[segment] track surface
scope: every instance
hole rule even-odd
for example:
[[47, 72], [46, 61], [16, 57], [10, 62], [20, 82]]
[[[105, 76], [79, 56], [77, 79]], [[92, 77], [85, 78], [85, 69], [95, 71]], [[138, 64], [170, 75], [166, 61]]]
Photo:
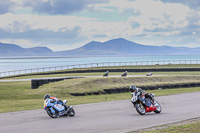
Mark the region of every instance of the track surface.
[[4, 113], [0, 113], [0, 132], [3, 133], [58, 133], [62, 132], [79, 133], [121, 133], [133, 131], [155, 126], [171, 123], [185, 120], [193, 118], [200, 117], [200, 110], [199, 106], [200, 96], [200, 92], [193, 93], [189, 93], [167, 96], [156, 97], [156, 100], [162, 105], [162, 110], [161, 114], [149, 113], [143, 116], [139, 115], [136, 111], [129, 99], [128, 100], [109, 102], [89, 104], [86, 104], [74, 106], [76, 113], [76, 117], [61, 117], [54, 119], [50, 118], [47, 114], [43, 109], [24, 111]]

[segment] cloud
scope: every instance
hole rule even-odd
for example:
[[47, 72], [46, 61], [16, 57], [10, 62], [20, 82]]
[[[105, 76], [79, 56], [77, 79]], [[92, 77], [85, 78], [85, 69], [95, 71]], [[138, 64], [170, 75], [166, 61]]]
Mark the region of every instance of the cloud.
[[[158, 0], [79, 0], [81, 1], [73, 0], [36, 0], [32, 1], [22, 0], [11, 0], [7, 2], [8, 7], [0, 17], [0, 39], [9, 41], [14, 40], [24, 45], [26, 41], [35, 43], [36, 44], [45, 44], [52, 48], [63, 50], [66, 44], [67, 48], [68, 49], [83, 45], [88, 42], [95, 40], [101, 42], [116, 38], [125, 38], [138, 43], [143, 43], [143, 42], [154, 45], [168, 44], [173, 45], [178, 44], [176, 45], [186, 44], [186, 42], [192, 46], [191, 41], [196, 45], [200, 41], [198, 37], [200, 34], [200, 13], [198, 8], [192, 8], [187, 4], [186, 0], [183, 0], [183, 3], [177, 0], [174, 2]], [[30, 12], [25, 11], [34, 11], [34, 15]], [[12, 12], [13, 13], [5, 13], [5, 12]], [[61, 47], [56, 47], [56, 44]]]
[[188, 7], [181, 4], [174, 4], [168, 3], [166, 4], [160, 1], [151, 0], [145, 1], [147, 0], [124, 1], [120, 1], [118, 0], [119, 2], [115, 4], [115, 0], [112, 0], [111, 4], [119, 8], [121, 12], [128, 12], [132, 11], [132, 15], [133, 16], [129, 17], [128, 23], [129, 22], [135, 30], [136, 26], [137, 28], [141, 28], [144, 30], [150, 30], [155, 31], [155, 29], [175, 29], [187, 26], [188, 22], [187, 17], [190, 11]]
[[5, 14], [3, 13], [11, 12], [13, 7], [14, 7], [15, 3], [10, 0], [0, 0], [0, 14]]
[[162, 2], [167, 3], [177, 3], [186, 5], [190, 7], [191, 8], [200, 8], [200, 4], [199, 0], [161, 0]]
[[[198, 37], [200, 34], [200, 13], [196, 6], [196, 8], [191, 8], [195, 6], [193, 6], [188, 4], [189, 1], [183, 0], [183, 2], [176, 0], [173, 2], [169, 2], [169, 0], [165, 0], [165, 2], [158, 0], [129, 0], [125, 1], [119, 0], [111, 0], [110, 4], [104, 5], [106, 4], [102, 5], [102, 9], [103, 8], [111, 6], [118, 8], [121, 14], [131, 14], [131, 15], [126, 22], [126, 24], [130, 25], [132, 32], [130, 31], [127, 38], [134, 39], [133, 41], [138, 41], [138, 43], [146, 41], [145, 43], [152, 42], [149, 44], [158, 45], [164, 44], [167, 45], [187, 45], [190, 41], [190, 45], [187, 46], [192, 46], [191, 43], [197, 44], [199, 41]], [[200, 2], [193, 0], [192, 1], [193, 5], [196, 2], [200, 5]], [[154, 41], [158, 39], [160, 41]]]
[[62, 14], [71, 14], [71, 13], [80, 11], [93, 7], [90, 5], [94, 4], [99, 3], [104, 3], [109, 1], [107, 0], [78, 0], [80, 1], [76, 0], [36, 0], [30, 1], [24, 0], [23, 2], [23, 6], [31, 8], [33, 12], [47, 14], [57, 15]]
[[[5, 35], [1, 34], [3, 38], [4, 37], [9, 37], [9, 35], [12, 39], [14, 37], [35, 38], [39, 38], [35, 35], [37, 31], [39, 36], [46, 38], [49, 34], [49, 38], [53, 38], [54, 32], [56, 37], [63, 38], [63, 37], [68, 38], [72, 37], [72, 36], [74, 32], [82, 36], [86, 36], [92, 40], [96, 38], [111, 37], [115, 36], [120, 37], [122, 33], [123, 34], [126, 35], [130, 28], [125, 22], [101, 22], [96, 19], [83, 17], [67, 16], [46, 16], [26, 15], [25, 15], [3, 14], [5, 15], [0, 15], [0, 19], [3, 21], [0, 23], [1, 33], [2, 31]], [[46, 33], [46, 37], [42, 35]], [[121, 31], [123, 32], [118, 32]]]
[[94, 8], [95, 3], [96, 4], [105, 3], [109, 2], [109, 0], [79, 0], [81, 1], [75, 0], [35, 0], [31, 1], [23, 0], [0, 0], [0, 14], [10, 13], [14, 13], [31, 11], [31, 13], [43, 14], [54, 15], [66, 15], [85, 10], [91, 10], [91, 12]]
[[[50, 38], [52, 39], [59, 38], [74, 38], [78, 36], [79, 34], [80, 27], [75, 27], [74, 29], [70, 30], [66, 28], [62, 28], [58, 31], [57, 32], [46, 30], [48, 29], [27, 30], [29, 31], [19, 32], [11, 33], [11, 32], [3, 30], [4, 29], [0, 29], [0, 38], [3, 39], [7, 38], [12, 39], [27, 39], [42, 40]], [[15, 29], [19, 29], [22, 27], [20, 26]], [[19, 25], [18, 23], [17, 25]]]

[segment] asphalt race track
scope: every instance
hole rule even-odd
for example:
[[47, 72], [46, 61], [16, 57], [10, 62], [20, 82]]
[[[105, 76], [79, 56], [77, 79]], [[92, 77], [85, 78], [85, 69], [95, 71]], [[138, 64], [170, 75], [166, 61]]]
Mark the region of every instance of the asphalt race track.
[[161, 104], [162, 108], [161, 114], [149, 113], [143, 116], [139, 115], [136, 111], [129, 99], [128, 100], [109, 102], [89, 104], [86, 104], [74, 106], [76, 113], [75, 117], [61, 117], [54, 119], [50, 118], [47, 114], [43, 109], [24, 111], [4, 113], [0, 113], [0, 133], [68, 133], [66, 132], [73, 133], [121, 133], [133, 131], [155, 126], [176, 122], [194, 118], [200, 117], [200, 109], [199, 105], [200, 97], [200, 92], [193, 93], [189, 93], [167, 96], [156, 97], [156, 100]]

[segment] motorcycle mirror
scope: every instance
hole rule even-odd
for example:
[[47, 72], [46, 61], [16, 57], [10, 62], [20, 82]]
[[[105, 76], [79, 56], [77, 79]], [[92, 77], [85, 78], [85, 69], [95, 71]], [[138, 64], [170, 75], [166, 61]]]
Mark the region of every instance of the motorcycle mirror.
[[63, 100], [63, 102], [65, 105], [68, 101], [67, 100]]

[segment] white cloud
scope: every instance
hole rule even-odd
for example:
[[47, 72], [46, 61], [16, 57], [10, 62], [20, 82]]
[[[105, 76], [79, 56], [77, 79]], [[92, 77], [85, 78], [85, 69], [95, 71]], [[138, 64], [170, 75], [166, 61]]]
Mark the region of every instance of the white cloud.
[[68, 29], [72, 29], [76, 26], [82, 25], [80, 24], [82, 23], [86, 23], [89, 21], [93, 21], [94, 19], [87, 18], [85, 17], [67, 16], [41, 16], [26, 14], [17, 15], [9, 13], [8, 14], [0, 15], [1, 22], [0, 24], [0, 28], [6, 29], [8, 27], [13, 28], [11, 27], [15, 28], [14, 25], [15, 21], [16, 22], [20, 23], [25, 26], [30, 26], [30, 29], [34, 30], [39, 29], [47, 29], [55, 32], [62, 28], [67, 27]]
[[[88, 0], [83, 0], [87, 3], [80, 3], [74, 2], [80, 6], [79, 9], [75, 9], [71, 12], [83, 10], [87, 12], [80, 15], [81, 17], [76, 14], [60, 15], [55, 15], [60, 12], [55, 8], [55, 14], [51, 15], [26, 14], [22, 12], [18, 14], [9, 13], [0, 15], [0, 32], [9, 32], [9, 37], [1, 40], [9, 42], [13, 38], [13, 43], [15, 41], [23, 46], [35, 46], [35, 44], [45, 44], [56, 50], [71, 49], [82, 45], [92, 40], [99, 41], [105, 41], [116, 38], [126, 38], [135, 41], [135, 39], [140, 43], [144, 39], [157, 45], [160, 42], [164, 42], [169, 43], [171, 39], [175, 36], [180, 38], [189, 34], [198, 36], [200, 32], [197, 30], [200, 25], [200, 12], [195, 9], [191, 9], [186, 5], [179, 3], [165, 3], [159, 0], [112, 0], [108, 3], [105, 4], [106, 0], [103, 3], [99, 0], [92, 2]], [[29, 8], [33, 8], [33, 5], [38, 5], [38, 3], [34, 4], [34, 1], [25, 6], [23, 6], [25, 0], [10, 0], [10, 2], [14, 3], [18, 6], [13, 9], [13, 11]], [[107, 21], [99, 21], [103, 19], [97, 15], [102, 12], [112, 13], [119, 17], [117, 21], [113, 22]], [[41, 35], [41, 39], [34, 38], [33, 34], [36, 34]], [[126, 19], [121, 20], [122, 14], [128, 14]], [[58, 40], [62, 40], [62, 43], [57, 43], [60, 47], [56, 47], [56, 41]], [[41, 0], [42, 3], [49, 2], [49, 0]], [[51, 43], [55, 36], [57, 40]], [[12, 37], [19, 33], [17, 37], [18, 38]], [[159, 38], [157, 43], [154, 38]], [[113, 18], [109, 18], [103, 18], [108, 20]], [[35, 1], [39, 3], [39, 0]], [[54, 6], [57, 3], [53, 3]], [[92, 17], [90, 16], [92, 11]], [[62, 0], [65, 4], [67, 3]], [[34, 10], [36, 10], [35, 6]]]
[[140, 26], [134, 30], [140, 34], [145, 31], [143, 30], [147, 30], [151, 31], [159, 29], [170, 29], [170, 28], [174, 29], [186, 27], [188, 25], [188, 21], [187, 18], [189, 14], [190, 10], [188, 7], [181, 4], [171, 3], [164, 3], [160, 1], [150, 0], [141, 0], [129, 1], [125, 1], [117, 0], [111, 0], [111, 2], [109, 6], [113, 5], [119, 8], [121, 12], [125, 11], [128, 12], [132, 12], [133, 16], [129, 18], [128, 22], [131, 24], [137, 22]]

